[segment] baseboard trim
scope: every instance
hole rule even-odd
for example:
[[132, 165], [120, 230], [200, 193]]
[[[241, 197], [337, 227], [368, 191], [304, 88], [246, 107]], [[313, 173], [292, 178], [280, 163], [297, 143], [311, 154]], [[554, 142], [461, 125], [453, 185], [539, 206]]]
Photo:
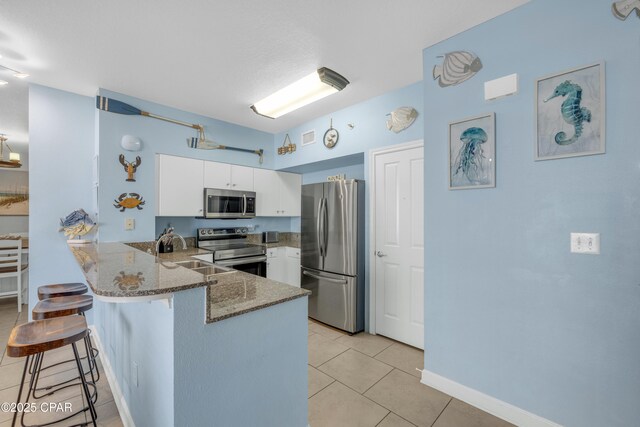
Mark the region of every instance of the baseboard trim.
[[125, 399], [114, 374], [113, 369], [110, 363], [106, 352], [95, 327], [90, 325], [91, 335], [93, 343], [100, 352], [100, 360], [102, 363], [104, 373], [109, 383], [114, 399], [116, 405], [120, 414], [124, 427], [135, 427], [132, 417]]
[[476, 390], [470, 388], [434, 373], [427, 370], [422, 371], [421, 383], [436, 389], [464, 402], [520, 427], [562, 427], [562, 426], [546, 419]]

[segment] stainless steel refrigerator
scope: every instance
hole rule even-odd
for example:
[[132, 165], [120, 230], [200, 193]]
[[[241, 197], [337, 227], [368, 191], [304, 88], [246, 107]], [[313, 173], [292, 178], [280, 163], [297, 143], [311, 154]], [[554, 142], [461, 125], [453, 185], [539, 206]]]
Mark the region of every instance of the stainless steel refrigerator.
[[364, 327], [364, 182], [356, 180], [343, 180], [332, 182], [302, 185], [301, 239], [301, 286], [313, 292], [308, 300], [309, 317], [351, 333], [362, 331]]

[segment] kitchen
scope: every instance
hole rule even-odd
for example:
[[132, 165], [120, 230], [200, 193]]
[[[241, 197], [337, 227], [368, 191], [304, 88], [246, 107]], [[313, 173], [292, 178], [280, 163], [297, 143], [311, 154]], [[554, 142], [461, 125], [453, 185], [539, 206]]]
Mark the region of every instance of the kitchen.
[[[639, 272], [631, 260], [638, 255], [633, 181], [618, 175], [636, 173], [637, 146], [626, 140], [638, 130], [629, 108], [638, 88], [626, 85], [637, 68], [637, 44], [617, 42], [636, 39], [637, 21], [633, 13], [624, 22], [611, 14], [611, 4], [533, 0], [510, 11], [467, 4], [441, 12], [449, 33], [439, 39], [419, 40], [412, 55], [398, 39], [414, 41], [397, 26], [387, 34], [386, 23], [410, 21], [405, 27], [439, 28], [426, 8], [410, 13], [385, 8], [386, 18], [364, 5], [350, 5], [334, 17], [338, 32], [324, 31], [328, 45], [321, 59], [298, 67], [314, 69], [329, 65], [351, 81], [345, 90], [271, 122], [247, 108], [261, 97], [244, 93], [241, 100], [225, 103], [212, 101], [244, 89], [265, 94], [291, 82], [282, 70], [244, 62], [245, 69], [268, 73], [272, 88], [257, 88], [256, 79], [240, 85], [231, 75], [217, 94], [208, 84], [214, 67], [183, 68], [192, 60], [175, 45], [167, 50], [137, 30], [141, 22], [130, 22], [126, 35], [98, 31], [102, 48], [86, 52], [85, 64], [94, 64], [114, 46], [109, 37], [139, 40], [135, 47], [119, 49], [112, 69], [127, 68], [131, 73], [118, 84], [102, 74], [81, 90], [42, 74], [28, 88], [30, 187], [29, 302], [37, 301], [36, 288], [44, 283], [87, 281], [57, 227], [59, 218], [80, 207], [98, 216], [98, 242], [152, 242], [170, 225], [194, 247], [200, 230], [233, 229], [235, 236], [261, 245], [263, 232], [278, 231], [281, 237], [277, 247], [265, 248], [267, 261], [281, 267], [279, 282], [297, 283], [297, 240], [305, 221], [279, 205], [252, 219], [204, 219], [191, 208], [205, 209], [182, 190], [171, 194], [188, 197], [162, 204], [156, 161], [164, 156], [202, 162], [201, 178], [194, 167], [171, 168], [170, 181], [203, 182], [206, 161], [230, 166], [252, 168], [257, 205], [261, 201], [258, 186], [282, 174], [297, 174], [301, 188], [337, 175], [365, 182], [365, 276], [380, 278], [371, 268], [394, 255], [374, 246], [373, 228], [382, 211], [372, 206], [376, 151], [424, 142], [423, 228], [412, 234], [423, 237], [424, 278], [412, 270], [424, 286], [423, 305], [420, 320], [426, 352], [401, 366], [393, 352], [405, 348], [378, 335], [350, 335], [307, 319], [307, 296], [215, 322], [205, 324], [208, 285], [175, 292], [173, 300], [123, 304], [101, 302], [86, 316], [104, 346], [100, 356], [110, 361], [120, 391], [113, 390], [124, 423], [143, 425], [206, 425], [216, 419], [186, 401], [208, 392], [217, 404], [209, 406], [225, 425], [278, 425], [296, 425], [338, 425], [350, 416], [367, 413], [365, 425], [440, 425], [470, 414], [491, 426], [500, 423], [480, 409], [518, 425], [634, 425], [639, 416], [631, 398], [639, 391], [635, 339], [637, 289], [630, 285]], [[607, 154], [541, 162], [533, 161], [533, 86], [537, 78], [599, 60], [607, 62]], [[447, 126], [455, 120], [491, 111], [497, 112], [497, 187], [470, 191], [452, 191], [447, 188]], [[184, 143], [198, 132], [145, 117], [125, 116], [96, 108], [96, 94], [175, 120], [203, 125], [210, 140], [233, 147], [264, 151], [262, 164], [255, 154], [225, 150], [197, 150]], [[443, 88], [433, 80], [433, 70], [443, 54], [462, 49], [474, 50], [482, 59], [483, 69], [459, 86]], [[379, 30], [362, 37], [376, 41], [374, 51], [403, 52], [415, 64], [381, 69], [395, 61], [377, 53], [353, 55], [362, 42], [341, 18], [376, 23]], [[40, 46], [30, 36], [34, 24], [50, 31], [52, 24], [37, 14], [32, 23], [12, 5], [2, 7], [6, 32]], [[601, 255], [587, 257], [568, 253], [568, 235], [574, 231], [603, 232]], [[504, 99], [484, 100], [484, 82], [518, 72], [518, 92]], [[419, 118], [398, 134], [387, 129], [388, 114], [405, 105], [415, 108]], [[325, 62], [339, 45], [369, 68], [366, 74]], [[377, 291], [371, 280], [365, 288], [364, 331], [382, 330], [374, 314]], [[562, 37], [573, 16], [590, 26], [584, 46], [570, 44]], [[289, 59], [315, 45], [303, 32], [295, 44], [278, 44]], [[372, 367], [366, 372], [379, 383], [351, 379], [340, 370], [347, 364]], [[87, 16], [114, 23], [124, 18], [114, 10], [82, 8]], [[42, 5], [62, 29], [79, 25], [71, 16]], [[250, 58], [274, 40], [256, 37], [242, 48]], [[123, 153], [129, 162], [142, 158], [131, 183], [117, 158]], [[48, 75], [81, 80], [67, 65], [53, 65]], [[141, 150], [129, 153], [120, 145], [125, 134], [141, 140]], [[141, 209], [114, 208], [124, 192], [137, 200]], [[306, 12], [326, 16], [319, 5], [296, 9], [296, 22], [305, 22]], [[377, 92], [359, 92], [368, 73], [378, 76]], [[323, 143], [323, 135], [332, 128], [340, 134], [333, 149]], [[521, 32], [538, 22], [549, 22], [547, 34]], [[201, 40], [211, 40], [210, 25], [193, 25]], [[200, 81], [195, 92], [186, 92], [182, 80]], [[277, 150], [290, 142], [297, 150], [279, 156]], [[247, 109], [250, 119], [233, 120], [233, 113]], [[409, 69], [413, 74], [401, 83], [389, 83]], [[263, 385], [252, 380], [264, 377], [273, 365], [274, 373]], [[264, 17], [284, 12], [261, 6]], [[165, 58], [164, 67], [151, 65], [153, 56]], [[309, 131], [314, 131], [314, 143], [302, 144]], [[611, 221], [611, 205], [616, 207], [617, 227]], [[202, 59], [220, 66], [208, 51]], [[391, 399], [404, 388], [404, 402]], [[154, 83], [158, 72], [173, 76]], [[146, 260], [146, 251], [137, 251], [134, 259]], [[245, 15], [258, 28], [258, 20], [252, 12]], [[274, 202], [286, 192], [279, 191], [267, 199]], [[209, 358], [221, 364], [205, 368]], [[251, 410], [239, 404], [243, 395]], [[614, 279], [616, 286], [600, 287]], [[307, 400], [309, 386], [317, 387]], [[478, 21], [460, 22], [473, 15]], [[399, 209], [401, 215], [416, 209]], [[203, 184], [197, 188], [222, 188]]]

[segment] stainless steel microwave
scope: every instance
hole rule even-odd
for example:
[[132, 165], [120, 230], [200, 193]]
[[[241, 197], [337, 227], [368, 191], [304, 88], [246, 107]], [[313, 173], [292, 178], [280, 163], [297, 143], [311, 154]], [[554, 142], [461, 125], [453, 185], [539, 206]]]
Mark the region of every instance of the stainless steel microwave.
[[230, 219], [255, 218], [256, 208], [256, 192], [206, 188], [204, 191], [204, 208], [203, 210], [205, 218], [223, 218]]

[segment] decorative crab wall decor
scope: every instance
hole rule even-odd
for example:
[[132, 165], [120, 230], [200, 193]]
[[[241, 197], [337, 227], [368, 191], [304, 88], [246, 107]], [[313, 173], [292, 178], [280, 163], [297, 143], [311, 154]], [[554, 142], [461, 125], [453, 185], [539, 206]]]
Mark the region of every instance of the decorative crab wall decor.
[[140, 195], [136, 193], [123, 193], [116, 199], [114, 199], [114, 207], [121, 210], [119, 212], [123, 212], [127, 209], [131, 209], [136, 208], [140, 210], [144, 209], [140, 206], [146, 203]]
[[141, 164], [141, 160], [140, 156], [136, 156], [135, 162], [130, 162], [126, 161], [124, 154], [119, 154], [119, 161], [124, 167], [125, 172], [127, 172], [128, 176], [126, 181], [131, 182], [135, 182], [134, 175], [136, 171], [138, 166]]
[[138, 289], [145, 280], [141, 271], [136, 274], [126, 274], [123, 270], [114, 278], [113, 283], [115, 287], [117, 285], [120, 290], [126, 291], [130, 291]]

